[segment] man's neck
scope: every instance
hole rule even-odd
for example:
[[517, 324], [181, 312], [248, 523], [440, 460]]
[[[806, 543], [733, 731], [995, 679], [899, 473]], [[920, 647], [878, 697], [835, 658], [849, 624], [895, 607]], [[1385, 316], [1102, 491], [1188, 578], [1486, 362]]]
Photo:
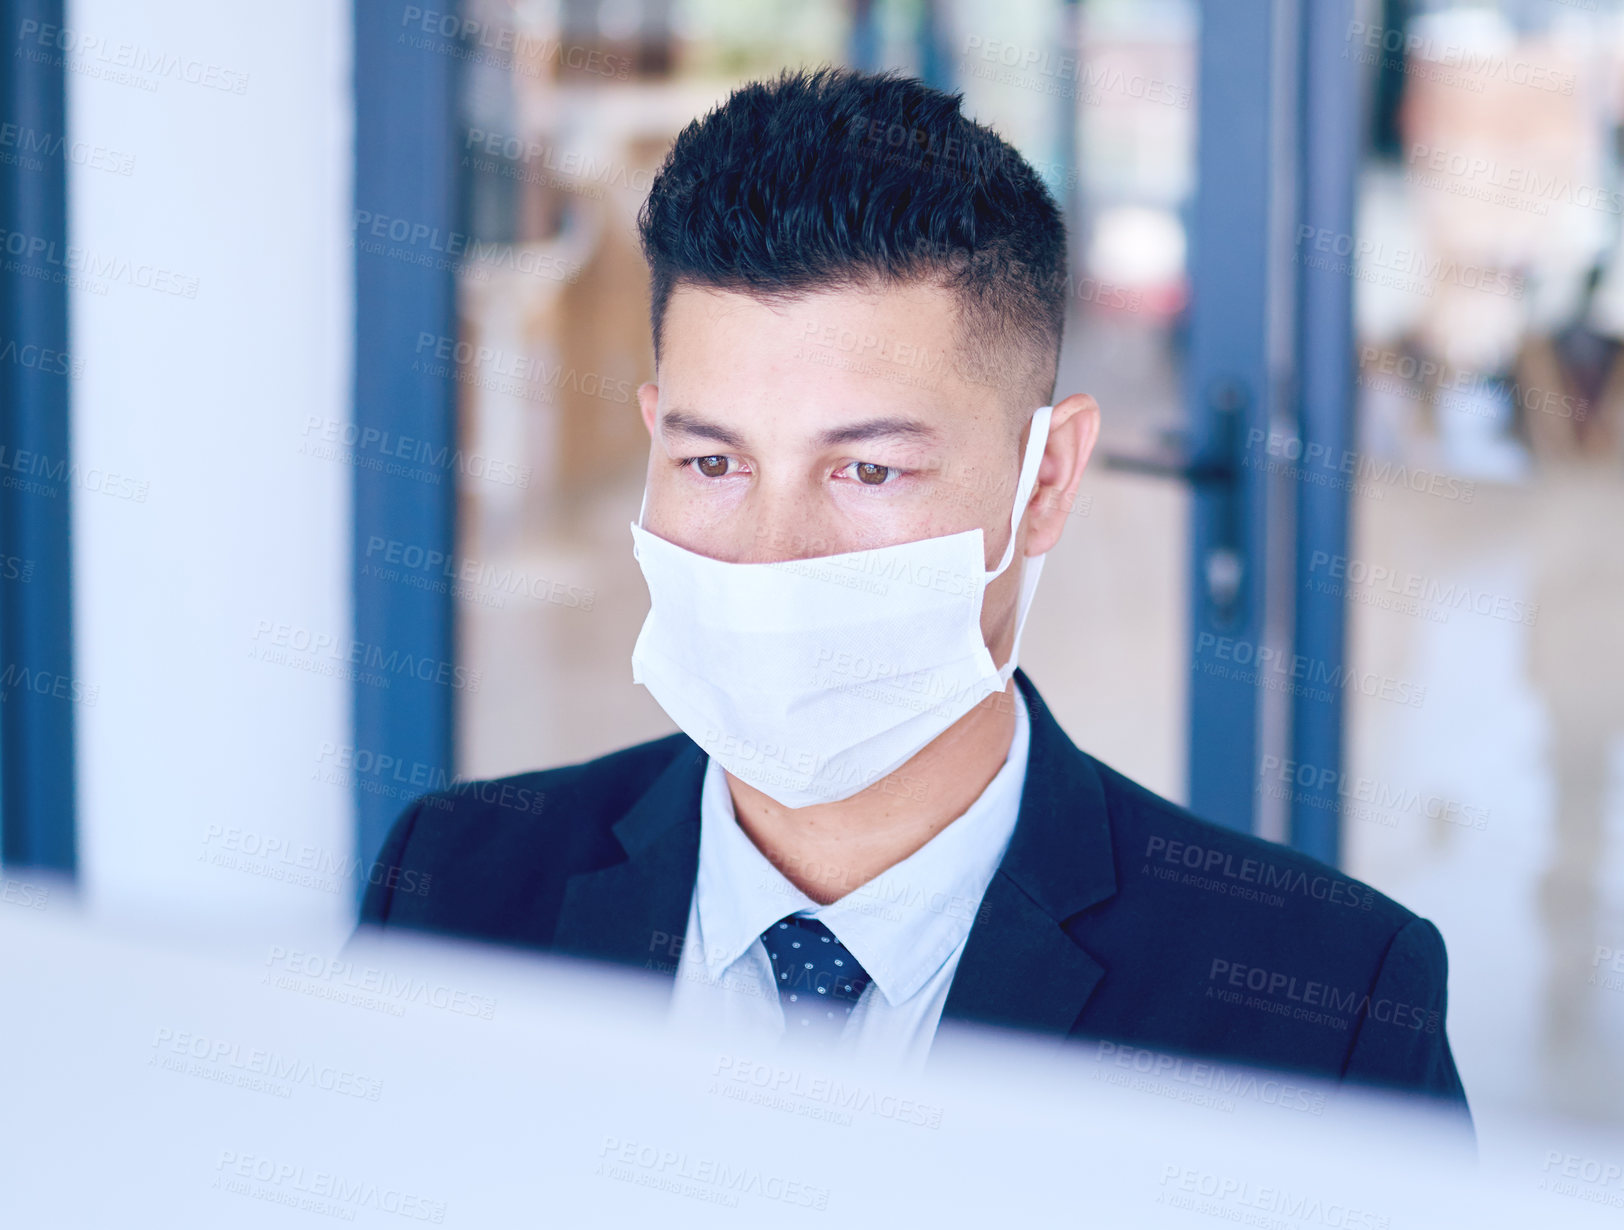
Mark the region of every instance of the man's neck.
[[1012, 680], [1003, 691], [986, 698], [896, 771], [846, 800], [791, 810], [728, 773], [727, 777], [737, 822], [760, 851], [792, 883], [820, 905], [836, 901], [918, 850], [967, 810], [984, 791], [1008, 758], [1015, 730], [1015, 684]]

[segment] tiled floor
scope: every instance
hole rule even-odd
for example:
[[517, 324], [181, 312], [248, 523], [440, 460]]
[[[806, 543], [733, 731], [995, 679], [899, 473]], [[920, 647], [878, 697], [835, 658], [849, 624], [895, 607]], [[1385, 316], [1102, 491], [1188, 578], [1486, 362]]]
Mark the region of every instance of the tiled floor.
[[1444, 622], [1354, 602], [1351, 629], [1354, 662], [1426, 686], [1425, 704], [1412, 710], [1357, 695], [1350, 701], [1348, 774], [1402, 805], [1371, 809], [1345, 822], [1347, 868], [1437, 923], [1448, 942], [1451, 960], [1451, 1036], [1467, 1088], [1476, 1100], [1522, 1109], [1555, 1110], [1624, 1124], [1624, 976], [1593, 965], [1600, 949], [1624, 950], [1624, 560], [1624, 482], [1614, 475], [1548, 471], [1518, 488], [1479, 484], [1472, 505], [1452, 504], [1399, 488], [1358, 504], [1354, 555], [1475, 594], [1472, 603], [1508, 616], [1519, 611], [1533, 624], [1456, 607]]

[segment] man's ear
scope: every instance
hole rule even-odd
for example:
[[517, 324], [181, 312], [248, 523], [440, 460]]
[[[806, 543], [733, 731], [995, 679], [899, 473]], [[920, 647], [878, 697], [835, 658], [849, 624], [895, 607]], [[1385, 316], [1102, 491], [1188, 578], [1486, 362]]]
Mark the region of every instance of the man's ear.
[[652, 439], [656, 429], [656, 415], [658, 400], [658, 387], [652, 382], [645, 382], [637, 388], [637, 395], [642, 419]]
[[1028, 510], [1028, 529], [1024, 555], [1034, 556], [1046, 553], [1058, 542], [1070, 515], [1075, 510], [1077, 490], [1099, 434], [1100, 410], [1094, 399], [1087, 394], [1075, 394], [1054, 405], [1047, 442], [1039, 470], [1037, 482]]

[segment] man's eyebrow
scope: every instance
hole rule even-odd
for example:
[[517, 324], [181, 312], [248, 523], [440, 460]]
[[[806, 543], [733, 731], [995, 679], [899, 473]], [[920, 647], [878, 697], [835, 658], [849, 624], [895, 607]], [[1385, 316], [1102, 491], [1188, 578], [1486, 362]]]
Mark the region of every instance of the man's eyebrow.
[[[857, 442], [898, 437], [927, 442], [939, 442], [940, 434], [934, 427], [920, 420], [898, 416], [875, 418], [825, 430], [816, 437], [815, 445], [824, 449]], [[743, 437], [729, 428], [707, 421], [688, 411], [673, 408], [661, 419], [661, 433], [667, 436], [685, 435], [708, 439], [733, 448], [742, 448], [745, 442]]]
[[928, 442], [937, 442], [941, 437], [935, 428], [920, 420], [896, 416], [876, 418], [824, 431], [817, 439], [818, 446], [826, 448], [868, 440], [899, 437]]
[[743, 437], [728, 428], [702, 419], [686, 411], [674, 409], [667, 412], [661, 420], [661, 431], [664, 436], [683, 435], [709, 439], [733, 448], [742, 448], [745, 442]]

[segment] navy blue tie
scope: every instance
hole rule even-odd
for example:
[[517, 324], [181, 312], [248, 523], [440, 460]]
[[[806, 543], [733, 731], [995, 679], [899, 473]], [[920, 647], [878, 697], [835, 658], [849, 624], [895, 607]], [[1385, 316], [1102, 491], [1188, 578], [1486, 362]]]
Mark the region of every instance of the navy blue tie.
[[787, 1034], [816, 1036], [822, 1042], [837, 1036], [871, 979], [858, 961], [821, 921], [793, 914], [769, 927], [761, 936], [772, 964], [785, 1017]]

